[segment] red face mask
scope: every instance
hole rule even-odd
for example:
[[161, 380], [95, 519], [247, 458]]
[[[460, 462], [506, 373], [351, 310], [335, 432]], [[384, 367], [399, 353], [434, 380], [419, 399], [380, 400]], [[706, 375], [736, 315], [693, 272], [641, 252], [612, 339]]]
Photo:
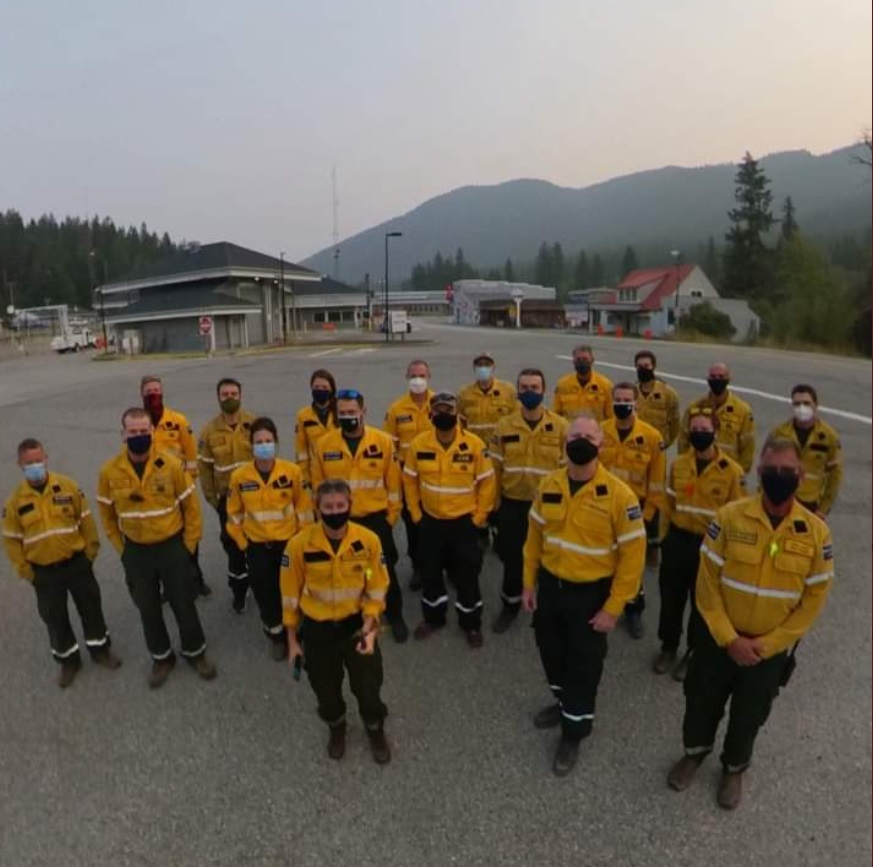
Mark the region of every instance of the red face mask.
[[163, 414], [164, 408], [162, 395], [158, 394], [148, 394], [143, 397], [144, 407], [151, 417], [152, 423], [156, 425], [160, 420]]

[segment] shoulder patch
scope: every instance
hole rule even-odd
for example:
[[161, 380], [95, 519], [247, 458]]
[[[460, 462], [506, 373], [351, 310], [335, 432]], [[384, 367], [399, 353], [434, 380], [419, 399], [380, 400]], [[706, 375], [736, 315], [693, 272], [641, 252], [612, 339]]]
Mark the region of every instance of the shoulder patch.
[[822, 549], [822, 556], [824, 560], [833, 560], [833, 543], [826, 543]]
[[713, 540], [717, 540], [719, 536], [721, 531], [721, 527], [719, 523], [715, 521], [711, 521], [709, 525], [706, 532], [707, 536]]
[[281, 560], [281, 568], [288, 568], [290, 565], [290, 558], [287, 553], [283, 553]]
[[638, 503], [633, 505], [626, 508], [626, 513], [628, 520], [637, 520], [641, 519], [642, 515], [642, 511]]

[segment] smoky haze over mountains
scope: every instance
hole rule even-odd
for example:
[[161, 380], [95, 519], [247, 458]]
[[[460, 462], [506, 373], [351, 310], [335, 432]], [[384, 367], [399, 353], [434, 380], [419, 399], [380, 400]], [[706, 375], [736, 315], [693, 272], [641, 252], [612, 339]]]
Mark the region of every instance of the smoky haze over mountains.
[[[609, 247], [663, 245], [665, 262], [673, 248], [693, 250], [711, 234], [720, 245], [728, 228], [727, 211], [734, 206], [734, 163], [694, 168], [669, 167], [627, 175], [580, 189], [560, 187], [541, 180], [519, 179], [492, 186], [466, 186], [431, 199], [407, 213], [341, 241], [340, 279], [354, 284], [366, 273], [379, 280], [384, 272], [384, 233], [402, 230], [403, 238], [392, 241], [390, 267], [392, 284], [408, 277], [414, 264], [429, 260], [438, 252], [452, 255], [462, 246], [466, 260], [480, 268], [502, 265], [508, 256], [517, 262], [534, 260], [541, 241], [560, 242], [567, 254], [575, 254], [582, 246], [588, 253]], [[852, 153], [862, 153], [855, 145], [815, 157], [807, 151], [780, 152], [760, 159], [771, 184], [774, 212], [777, 216], [785, 196], [792, 196], [801, 230], [810, 235], [859, 229], [871, 223], [870, 173], [851, 161]], [[300, 263], [326, 274], [333, 274], [333, 249], [327, 247]]]

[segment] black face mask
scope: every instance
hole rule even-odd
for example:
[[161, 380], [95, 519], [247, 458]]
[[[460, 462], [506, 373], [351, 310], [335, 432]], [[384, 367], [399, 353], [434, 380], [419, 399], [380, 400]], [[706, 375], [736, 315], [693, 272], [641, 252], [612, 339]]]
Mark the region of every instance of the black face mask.
[[709, 449], [715, 441], [715, 433], [711, 431], [694, 430], [689, 433], [689, 440], [694, 449], [699, 452], [703, 452]]
[[315, 404], [323, 405], [329, 402], [332, 396], [332, 392], [328, 389], [313, 388], [311, 392], [312, 399]]
[[625, 403], [614, 403], [613, 408], [614, 414], [617, 420], [626, 420], [630, 418], [634, 411], [634, 405]]
[[148, 453], [151, 448], [152, 442], [152, 434], [142, 434], [128, 437], [126, 441], [127, 447], [130, 453], [139, 456]]
[[727, 390], [729, 383], [729, 379], [713, 378], [708, 378], [707, 382], [711, 392], [716, 396], [720, 396]]
[[779, 506], [788, 501], [795, 493], [799, 484], [799, 476], [791, 470], [772, 467], [762, 469], [760, 476], [761, 486], [768, 500], [774, 505]]
[[321, 514], [321, 519], [325, 526], [333, 530], [339, 530], [348, 522], [350, 515], [350, 511], [348, 510], [342, 512], [329, 514]]
[[347, 434], [356, 433], [360, 427], [360, 420], [356, 417], [340, 417], [338, 420], [342, 432]]
[[655, 373], [654, 369], [646, 367], [638, 367], [636, 368], [638, 381], [641, 383], [648, 383], [654, 381], [655, 377]]
[[591, 362], [587, 361], [580, 361], [582, 360], [574, 362], [574, 368], [579, 375], [583, 376], [587, 376], [591, 372], [592, 366]]
[[433, 415], [432, 420], [434, 427], [441, 431], [448, 431], [453, 429], [457, 423], [457, 415], [455, 414], [441, 412]]
[[576, 465], [584, 465], [589, 463], [597, 457], [599, 452], [599, 448], [588, 440], [583, 438], [579, 438], [568, 442], [566, 446], [566, 453], [570, 462]]

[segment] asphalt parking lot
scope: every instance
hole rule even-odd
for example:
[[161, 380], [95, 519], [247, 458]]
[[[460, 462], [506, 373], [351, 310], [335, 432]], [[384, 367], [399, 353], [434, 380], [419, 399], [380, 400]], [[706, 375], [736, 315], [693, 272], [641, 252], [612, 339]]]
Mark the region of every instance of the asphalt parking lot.
[[[665, 773], [681, 752], [682, 687], [649, 671], [656, 650], [657, 582], [650, 573], [646, 638], [634, 643], [620, 630], [612, 636], [594, 730], [571, 777], [559, 781], [549, 771], [556, 733], [534, 731], [530, 716], [549, 700], [527, 619], [499, 638], [486, 631], [483, 650], [471, 651], [453, 625], [427, 642], [398, 646], [385, 634], [385, 690], [394, 760], [383, 769], [372, 762], [360, 722], [350, 713], [349, 749], [342, 763], [329, 761], [311, 689], [269, 658], [253, 604], [242, 618], [231, 613], [215, 516], [208, 513], [200, 558], [214, 595], [198, 603], [219, 678], [206, 684], [181, 665], [158, 693], [145, 686], [149, 663], [137, 618], [112, 547], [105, 543], [96, 567], [115, 649], [125, 662], [117, 673], [86, 665], [72, 689], [60, 691], [30, 587], [15, 578], [4, 560], [0, 575], [0, 866], [66, 865], [451, 865], [696, 865], [779, 864], [855, 866], [871, 862], [871, 367], [869, 361], [702, 345], [653, 345], [684, 402], [701, 393], [708, 364], [719, 359], [732, 364], [734, 385], [763, 393], [743, 396], [753, 404], [760, 437], [786, 415], [788, 391], [797, 380], [814, 384], [842, 437], [847, 477], [832, 517], [837, 576], [824, 616], [798, 652], [798, 672], [778, 700], [760, 739], [740, 810], [727, 815], [714, 804], [718, 762], [708, 761], [691, 790], [678, 795], [665, 787]], [[455, 389], [470, 379], [473, 353], [486, 348], [497, 357], [498, 377], [512, 379], [522, 366], [540, 366], [553, 386], [579, 336], [428, 325], [414, 335], [434, 342], [416, 346], [314, 347], [228, 359], [93, 362], [86, 356], [27, 358], [0, 363], [0, 491], [5, 497], [19, 478], [14, 445], [27, 434], [44, 439], [53, 469], [77, 478], [93, 503], [99, 466], [120, 447], [119, 413], [138, 401], [138, 380], [145, 372], [163, 375], [167, 405], [185, 412], [198, 430], [217, 410], [213, 385], [222, 374], [242, 380], [245, 407], [276, 419], [282, 454], [292, 456], [293, 413], [308, 400], [308, 375], [315, 367], [328, 367], [341, 385], [365, 392], [370, 422], [380, 424], [387, 404], [404, 390], [405, 363], [417, 356], [431, 361], [434, 387]], [[637, 340], [594, 340], [600, 370], [613, 379], [629, 376]], [[499, 564], [489, 552], [482, 576], [487, 621], [498, 612]], [[418, 596], [407, 592], [404, 605], [411, 627], [419, 620]], [[402, 557], [398, 572], [405, 587], [409, 563]]]

